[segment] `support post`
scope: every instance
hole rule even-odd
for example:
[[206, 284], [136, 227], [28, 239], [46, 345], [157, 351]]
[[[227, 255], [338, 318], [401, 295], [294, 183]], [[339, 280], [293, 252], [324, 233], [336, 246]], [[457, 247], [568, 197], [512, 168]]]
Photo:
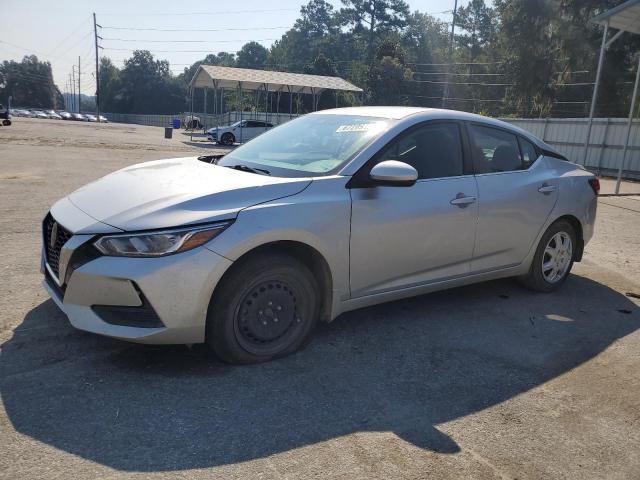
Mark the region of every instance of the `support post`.
[[242, 95], [242, 82], [237, 83], [239, 87], [240, 103], [241, 103], [240, 108], [240, 143], [242, 143], [243, 137], [243, 128], [242, 124], [243, 118]]
[[633, 92], [629, 112], [624, 146], [620, 165], [618, 171], [616, 185], [615, 194], [619, 194], [620, 187], [623, 169], [625, 164], [633, 119], [633, 115], [638, 92], [638, 88], [640, 81], [640, 57], [639, 57]]
[[610, 118], [607, 118], [602, 140], [601, 149], [599, 157], [598, 164], [596, 172], [597, 175], [600, 175], [601, 173], [602, 162], [607, 145], [606, 141], [607, 141], [608, 134], [610, 123]]
[[289, 119], [293, 118], [292, 117], [292, 105], [293, 107], [291, 87], [289, 86], [287, 86], [287, 88], [289, 96]]
[[96, 22], [96, 14], [93, 13], [94, 36], [95, 52], [95, 67], [96, 89], [96, 100], [97, 120], [99, 124], [101, 122], [100, 117], [100, 90], [99, 67], [98, 38], [102, 38], [97, 35], [97, 27], [99, 26]]
[[445, 83], [443, 92], [442, 103], [442, 108], [446, 108], [446, 100], [448, 95], [450, 71], [453, 58], [454, 34], [458, 0], [455, 0], [454, 5], [452, 24], [449, 48], [449, 64], [447, 67], [447, 72], [445, 78]]
[[608, 31], [609, 21], [605, 24], [602, 38], [597, 70], [595, 82], [590, 109], [589, 119], [583, 153], [583, 165], [586, 166], [586, 164], [588, 153], [590, 138], [597, 99], [599, 85], [603, 62], [604, 60], [604, 55], [606, 48], [606, 39]]
[[78, 60], [78, 113], [81, 113], [81, 59], [79, 55]]
[[[195, 86], [191, 85], [191, 100], [190, 105], [191, 125], [190, 139], [192, 142], [193, 138], [193, 132], [194, 116], [193, 112], [194, 92]], [[188, 122], [187, 125], [188, 127]]]
[[203, 121], [203, 127], [206, 131], [207, 119], [207, 87], [203, 87], [203, 112], [204, 116]]
[[268, 122], [268, 109], [269, 111], [268, 105], [269, 95], [268, 84], [265, 84], [265, 122]]

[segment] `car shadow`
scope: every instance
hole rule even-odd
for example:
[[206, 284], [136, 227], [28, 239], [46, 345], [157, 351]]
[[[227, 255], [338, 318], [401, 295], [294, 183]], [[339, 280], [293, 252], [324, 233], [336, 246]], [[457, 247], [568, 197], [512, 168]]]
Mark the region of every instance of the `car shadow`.
[[6, 414], [17, 431], [36, 440], [109, 467], [129, 471], [169, 471], [216, 466], [260, 458], [356, 432], [389, 431], [421, 448], [447, 453], [460, 451], [455, 439], [437, 430], [437, 425], [506, 401], [590, 360], [613, 342], [640, 328], [640, 309], [622, 294], [588, 278], [572, 275], [559, 293], [547, 295], [534, 294], [507, 280], [474, 285], [345, 313], [333, 323], [319, 327], [314, 341], [299, 354], [266, 364], [238, 367], [221, 364], [203, 347], [164, 346], [156, 347], [133, 345], [76, 331], [50, 300], [32, 309], [2, 348], [0, 391]]

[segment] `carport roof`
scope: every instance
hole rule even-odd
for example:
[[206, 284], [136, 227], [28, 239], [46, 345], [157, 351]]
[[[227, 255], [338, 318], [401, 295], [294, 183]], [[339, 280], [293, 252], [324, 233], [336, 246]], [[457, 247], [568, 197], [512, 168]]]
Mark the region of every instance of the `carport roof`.
[[609, 27], [624, 31], [640, 34], [640, 0], [629, 0], [593, 18], [593, 21], [603, 25], [608, 23]]
[[266, 89], [273, 92], [284, 90], [289, 87], [296, 93], [317, 93], [322, 90], [336, 90], [358, 92], [363, 90], [339, 77], [334, 77], [273, 71], [204, 65], [200, 65], [190, 84], [194, 88], [236, 88], [241, 81], [243, 90], [253, 90]]

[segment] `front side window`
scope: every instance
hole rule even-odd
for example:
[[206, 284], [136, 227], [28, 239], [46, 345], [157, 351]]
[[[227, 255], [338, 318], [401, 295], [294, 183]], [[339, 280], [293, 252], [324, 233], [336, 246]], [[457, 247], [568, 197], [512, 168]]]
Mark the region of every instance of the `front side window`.
[[311, 114], [288, 122], [269, 130], [252, 140], [234, 150], [220, 159], [216, 164], [224, 166], [244, 165], [269, 171], [273, 176], [296, 177], [326, 175], [342, 167], [375, 138], [388, 129], [390, 120], [382, 118], [352, 115]]
[[460, 132], [457, 124], [451, 123], [429, 123], [414, 128], [407, 133], [402, 135], [385, 148], [377, 161], [396, 160], [409, 164], [417, 170], [419, 179], [438, 178], [463, 175], [463, 161]]
[[501, 129], [471, 124], [469, 127], [474, 160], [474, 166], [476, 173], [485, 173], [514, 171], [523, 169], [523, 163], [521, 159], [517, 136]]

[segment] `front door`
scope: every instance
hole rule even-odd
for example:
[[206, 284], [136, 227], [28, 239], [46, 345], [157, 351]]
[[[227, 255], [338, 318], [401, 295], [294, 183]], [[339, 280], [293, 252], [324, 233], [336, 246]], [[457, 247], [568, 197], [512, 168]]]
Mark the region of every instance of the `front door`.
[[419, 173], [418, 181], [410, 187], [372, 186], [351, 189], [352, 203], [352, 222], [350, 248], [350, 277], [352, 298], [410, 287], [468, 274], [473, 251], [478, 206], [476, 181], [472, 175], [465, 175], [460, 127], [456, 122], [428, 122], [411, 128], [389, 144], [364, 168], [370, 170], [376, 163], [386, 160], [398, 160], [414, 166]]

